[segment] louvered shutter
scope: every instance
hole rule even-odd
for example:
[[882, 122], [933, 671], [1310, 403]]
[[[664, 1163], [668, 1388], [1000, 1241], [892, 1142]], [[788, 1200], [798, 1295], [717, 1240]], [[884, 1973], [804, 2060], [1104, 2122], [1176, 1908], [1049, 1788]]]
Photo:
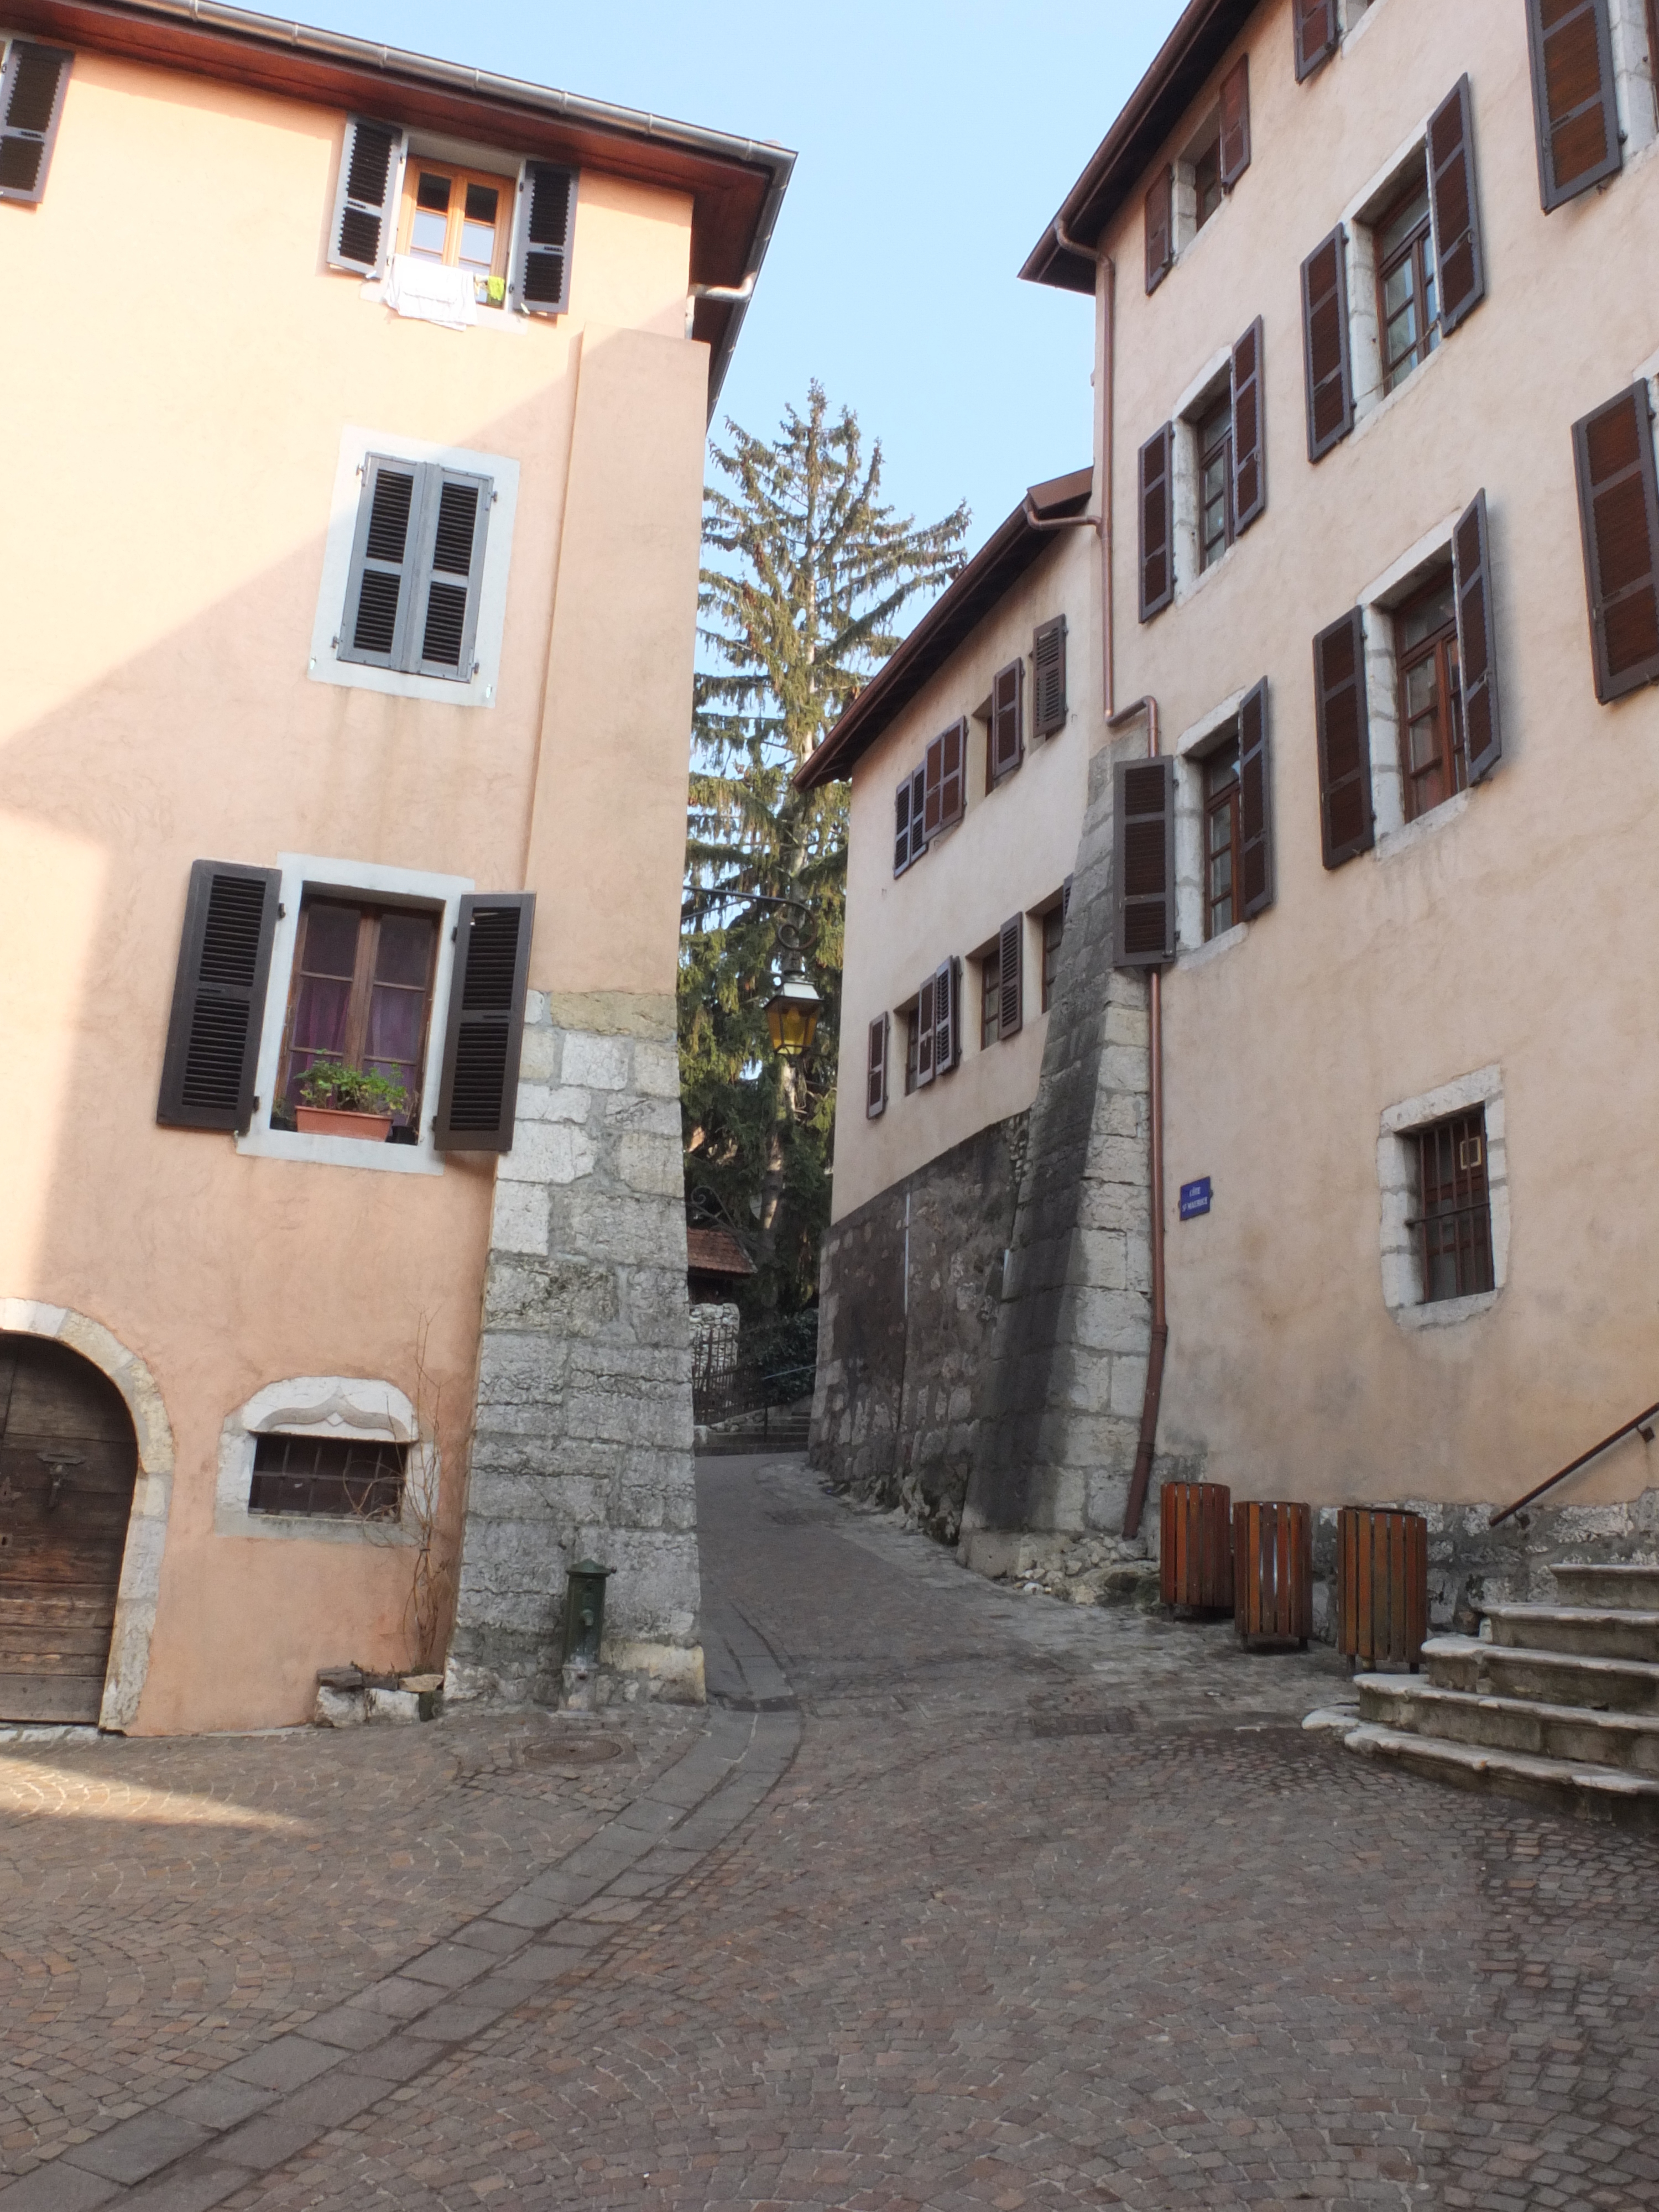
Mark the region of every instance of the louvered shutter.
[[895, 800], [894, 872], [896, 876], [905, 869], [910, 859], [910, 808], [911, 779], [908, 775], [896, 787]]
[[202, 860], [192, 863], [156, 1116], [166, 1126], [234, 1132], [246, 1130], [255, 1105], [253, 1089], [277, 909], [280, 874], [275, 870]]
[[1148, 295], [1155, 291], [1168, 272], [1174, 258], [1174, 171], [1167, 164], [1146, 194], [1145, 203], [1146, 289]]
[[353, 117], [347, 119], [328, 253], [329, 265], [374, 278], [383, 274], [390, 258], [394, 230], [392, 201], [404, 136], [398, 127], [376, 120]]
[[926, 791], [925, 768], [918, 767], [913, 773], [910, 781], [910, 856], [912, 862], [927, 850], [927, 842], [924, 825]]
[[470, 683], [474, 672], [473, 655], [489, 518], [493, 498], [492, 480], [429, 465], [422, 503], [419, 567], [406, 652], [406, 665], [416, 673]]
[[919, 1088], [932, 1082], [934, 1075], [934, 1041], [935, 1022], [934, 1002], [935, 978], [931, 973], [923, 981], [919, 991], [916, 1018], [916, 1085]]
[[402, 668], [410, 626], [425, 468], [421, 465], [371, 454], [365, 459], [343, 622], [336, 648], [339, 659], [385, 668]]
[[1017, 914], [1000, 926], [998, 945], [999, 987], [999, 1041], [1005, 1041], [1019, 1030], [1023, 1024], [1023, 962], [1024, 928], [1023, 914]]
[[1373, 846], [1374, 825], [1362, 615], [1356, 608], [1315, 638], [1314, 653], [1323, 860], [1327, 869], [1334, 869]]
[[1659, 678], [1659, 490], [1656, 489], [1654, 442], [1647, 386], [1640, 382], [1574, 425], [1573, 431], [1597, 698], [1607, 703]]
[[1308, 447], [1310, 461], [1316, 461], [1350, 432], [1354, 421], [1346, 263], [1346, 230], [1340, 223], [1302, 264]]
[[869, 1024], [866, 1099], [866, 1115], [873, 1119], [883, 1113], [887, 1101], [887, 1075], [890, 1018], [884, 1012]]
[[571, 254], [570, 250], [576, 183], [576, 173], [544, 162], [526, 162], [519, 191], [518, 231], [514, 251], [513, 289], [515, 304], [525, 313], [546, 315], [564, 313], [568, 303]]
[[1174, 959], [1176, 951], [1173, 762], [1166, 757], [1146, 760], [1116, 763], [1114, 845], [1115, 966], [1133, 968], [1158, 967]]
[[1023, 757], [1023, 661], [1018, 660], [996, 672], [993, 683], [990, 732], [990, 756], [993, 782], [999, 781], [1018, 767]]
[[1219, 177], [1224, 191], [1230, 192], [1251, 161], [1248, 55], [1242, 55], [1221, 82], [1220, 94], [1221, 120], [1218, 159]]
[[1547, 214], [1618, 172], [1622, 160], [1607, 0], [1526, 0], [1541, 204]]
[[1485, 276], [1474, 158], [1470, 84], [1466, 74], [1431, 118], [1428, 133], [1428, 162], [1442, 331], [1449, 336], [1485, 296]]
[[1034, 635], [1032, 661], [1034, 738], [1045, 738], [1065, 728], [1067, 718], [1066, 640], [1067, 625], [1062, 614], [1036, 627]]
[[1270, 906], [1273, 898], [1271, 767], [1268, 718], [1267, 684], [1264, 679], [1243, 701], [1238, 718], [1243, 919], [1250, 920]]
[[1459, 520], [1453, 542], [1459, 660], [1469, 782], [1475, 783], [1490, 773], [1501, 757], [1501, 734], [1486, 494], [1483, 488]]
[[434, 1144], [439, 1150], [507, 1152], [512, 1149], [535, 894], [467, 895], [461, 897], [434, 1132]]
[[1231, 371], [1231, 459], [1235, 533], [1243, 534], [1265, 510], [1266, 489], [1262, 371], [1264, 334], [1260, 317], [1233, 348]]
[[940, 737], [934, 739], [927, 747], [924, 757], [924, 803], [923, 826], [925, 838], [931, 839], [941, 827], [942, 813], [944, 739]]
[[1139, 501], [1139, 620], [1146, 622], [1170, 604], [1175, 593], [1171, 521], [1173, 427], [1167, 422], [1140, 448], [1138, 470]]
[[1069, 904], [1073, 889], [1073, 877], [1069, 873], [1063, 882], [1061, 890], [1061, 904], [1062, 932], [1069, 915]]
[[0, 200], [33, 204], [42, 201], [73, 58], [70, 52], [14, 39], [0, 76]]
[[1305, 81], [1329, 56], [1339, 41], [1337, 0], [1293, 0], [1296, 76], [1298, 82]]
[[967, 725], [963, 718], [945, 731], [938, 741], [940, 748], [940, 828], [950, 827], [963, 817], [965, 804], [965, 775]]
[[945, 1075], [955, 1069], [959, 1055], [957, 1012], [959, 995], [957, 981], [957, 965], [954, 958], [943, 962], [934, 974], [934, 1018], [933, 1064], [936, 1075]]

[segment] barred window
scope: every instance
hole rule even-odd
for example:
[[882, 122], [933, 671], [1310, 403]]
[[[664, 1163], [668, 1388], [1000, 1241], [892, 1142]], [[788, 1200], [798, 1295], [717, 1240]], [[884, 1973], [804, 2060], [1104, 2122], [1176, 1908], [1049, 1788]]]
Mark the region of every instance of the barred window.
[[267, 1434], [257, 1437], [249, 1507], [255, 1513], [311, 1515], [366, 1520], [395, 1520], [398, 1516], [404, 1484], [407, 1447], [381, 1439]]
[[1423, 1299], [1425, 1304], [1487, 1292], [1495, 1288], [1485, 1113], [1484, 1108], [1433, 1124], [1417, 1133], [1419, 1211], [1413, 1225], [1419, 1235]]

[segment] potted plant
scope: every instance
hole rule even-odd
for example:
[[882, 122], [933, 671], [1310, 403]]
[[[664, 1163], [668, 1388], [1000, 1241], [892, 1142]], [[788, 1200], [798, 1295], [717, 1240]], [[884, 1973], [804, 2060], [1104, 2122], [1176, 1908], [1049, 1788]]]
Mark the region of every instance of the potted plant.
[[381, 1143], [389, 1137], [394, 1116], [406, 1108], [410, 1096], [404, 1088], [380, 1073], [353, 1067], [343, 1060], [319, 1058], [301, 1079], [295, 1114], [300, 1133], [346, 1137]]

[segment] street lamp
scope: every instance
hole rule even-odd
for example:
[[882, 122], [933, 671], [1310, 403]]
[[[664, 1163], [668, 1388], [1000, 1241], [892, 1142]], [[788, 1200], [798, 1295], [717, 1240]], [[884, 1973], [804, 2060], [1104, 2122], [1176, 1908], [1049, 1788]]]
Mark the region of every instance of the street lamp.
[[772, 1047], [782, 1057], [794, 1059], [806, 1052], [813, 1042], [821, 1001], [805, 974], [798, 955], [793, 965], [781, 975], [778, 989], [764, 1009]]

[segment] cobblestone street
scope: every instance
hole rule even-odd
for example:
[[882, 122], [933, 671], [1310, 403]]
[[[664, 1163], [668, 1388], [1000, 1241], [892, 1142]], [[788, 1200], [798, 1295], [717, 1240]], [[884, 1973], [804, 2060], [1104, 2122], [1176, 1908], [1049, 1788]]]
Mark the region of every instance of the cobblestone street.
[[926, 1540], [829, 1499], [799, 1462], [705, 1462], [701, 1483], [711, 1711], [629, 1711], [618, 1725], [458, 1712], [432, 1728], [173, 1742], [20, 1743], [0, 1749], [4, 1860], [3, 2212], [188, 2212], [217, 2204], [263, 2212], [451, 2212], [483, 2204], [872, 2212], [1027, 2205], [1620, 2208], [1659, 2203], [1659, 1854], [1649, 1841], [1375, 1771], [1299, 1720], [1343, 1686], [1330, 1656], [1240, 1656], [1228, 1632], [1071, 1606], [978, 1581]]

